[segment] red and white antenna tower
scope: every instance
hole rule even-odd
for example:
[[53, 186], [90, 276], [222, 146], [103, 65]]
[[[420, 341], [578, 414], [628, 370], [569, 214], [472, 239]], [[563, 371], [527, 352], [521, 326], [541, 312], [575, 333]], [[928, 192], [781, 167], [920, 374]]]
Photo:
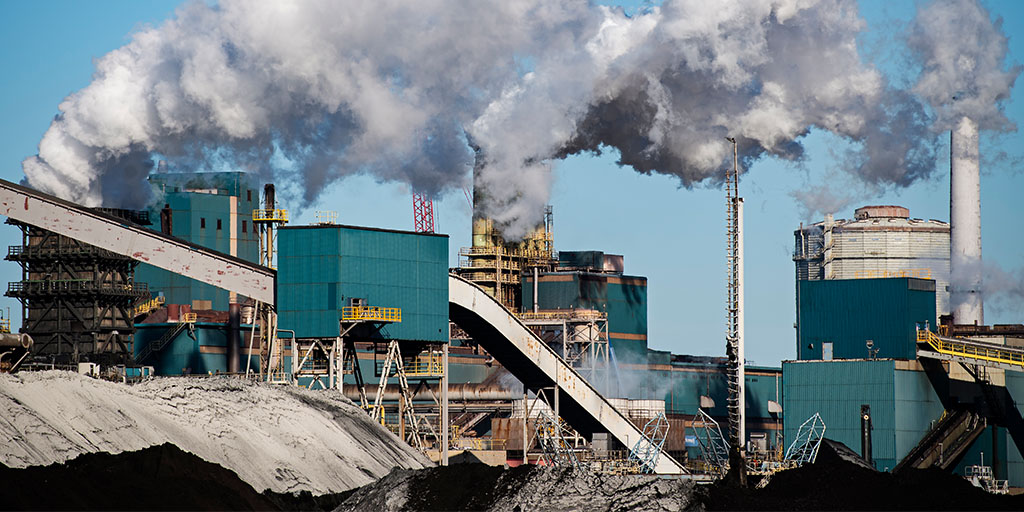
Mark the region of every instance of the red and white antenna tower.
[[422, 233], [435, 233], [434, 213], [432, 200], [421, 194], [413, 193], [413, 201], [414, 231]]

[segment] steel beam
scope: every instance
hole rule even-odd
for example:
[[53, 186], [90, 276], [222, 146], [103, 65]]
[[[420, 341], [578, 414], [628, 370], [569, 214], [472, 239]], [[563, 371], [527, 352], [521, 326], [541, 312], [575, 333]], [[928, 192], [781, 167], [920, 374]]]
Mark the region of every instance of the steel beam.
[[75, 204], [4, 180], [0, 180], [0, 213], [14, 220], [42, 228], [226, 290], [235, 292], [271, 305], [275, 303], [275, 271], [271, 269], [181, 240]]
[[[560, 413], [577, 431], [587, 436], [597, 432], [608, 432], [628, 449], [633, 448], [643, 436], [642, 431], [609, 403], [598, 391], [507, 309], [476, 285], [457, 276], [449, 275], [449, 298], [450, 318], [523, 383], [526, 389], [538, 389], [558, 386], [560, 401]], [[656, 464], [655, 472], [661, 474], [686, 474], [685, 468], [663, 451]]]

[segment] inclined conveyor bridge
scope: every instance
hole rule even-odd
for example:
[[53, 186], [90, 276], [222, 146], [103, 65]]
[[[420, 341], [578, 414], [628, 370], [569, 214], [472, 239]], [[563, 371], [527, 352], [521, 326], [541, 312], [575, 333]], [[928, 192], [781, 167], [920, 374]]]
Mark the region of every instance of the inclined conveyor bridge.
[[[45, 229], [257, 300], [266, 304], [275, 305], [276, 272], [272, 269], [175, 238], [4, 180], [0, 180], [0, 213], [18, 221]], [[555, 387], [562, 399], [560, 405], [561, 416], [583, 435], [606, 432], [630, 449], [643, 437], [642, 431], [617, 410], [578, 373], [510, 312], [477, 286], [456, 276], [449, 276], [449, 296], [450, 318], [468, 333], [529, 389], [537, 390]], [[655, 466], [655, 472], [661, 474], [685, 474], [685, 468], [663, 451]]]

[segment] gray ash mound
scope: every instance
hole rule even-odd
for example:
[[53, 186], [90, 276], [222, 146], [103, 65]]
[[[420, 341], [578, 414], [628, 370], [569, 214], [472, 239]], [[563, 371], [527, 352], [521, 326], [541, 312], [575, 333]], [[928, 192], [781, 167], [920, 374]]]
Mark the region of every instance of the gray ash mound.
[[516, 510], [574, 511], [701, 510], [701, 505], [693, 500], [695, 486], [691, 482], [639, 475], [601, 475], [573, 469], [530, 466], [506, 469], [478, 464], [456, 464], [451, 466], [412, 471], [396, 469], [376, 483], [357, 489], [335, 510], [342, 511], [374, 510], [378, 511], [493, 510], [509, 511]]
[[700, 490], [700, 499], [709, 510], [1017, 510], [1024, 510], [1024, 495], [1014, 496], [993, 495], [973, 486], [963, 478], [937, 469], [909, 470], [896, 475], [877, 471], [867, 466], [841, 443], [823, 442], [816, 463], [775, 474], [764, 489], [742, 489], [720, 482]]
[[137, 451], [118, 454], [97, 453], [85, 454], [64, 463], [16, 469], [0, 466], [0, 508], [11, 510], [269, 510], [279, 508], [272, 500], [256, 491], [233, 472], [218, 465], [205, 461], [170, 444], [164, 444]]

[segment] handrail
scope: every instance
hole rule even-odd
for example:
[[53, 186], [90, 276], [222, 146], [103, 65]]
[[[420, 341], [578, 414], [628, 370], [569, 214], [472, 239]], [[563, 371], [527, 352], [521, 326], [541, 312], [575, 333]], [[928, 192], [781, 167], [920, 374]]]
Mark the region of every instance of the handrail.
[[858, 279], [891, 278], [909, 278], [932, 279], [932, 272], [931, 268], [917, 268], [915, 269], [893, 270], [871, 270], [855, 271], [853, 278]]
[[981, 360], [1004, 364], [1020, 366], [1024, 369], [1024, 351], [1002, 348], [998, 346], [977, 342], [947, 338], [941, 338], [928, 330], [918, 328], [917, 333], [917, 342], [926, 344], [937, 352], [947, 355]]
[[286, 209], [254, 209], [252, 212], [252, 218], [253, 222], [275, 222], [288, 223], [288, 214]]
[[374, 321], [400, 323], [402, 320], [400, 308], [395, 308], [372, 306], [351, 306], [349, 307], [343, 307], [341, 321]]

